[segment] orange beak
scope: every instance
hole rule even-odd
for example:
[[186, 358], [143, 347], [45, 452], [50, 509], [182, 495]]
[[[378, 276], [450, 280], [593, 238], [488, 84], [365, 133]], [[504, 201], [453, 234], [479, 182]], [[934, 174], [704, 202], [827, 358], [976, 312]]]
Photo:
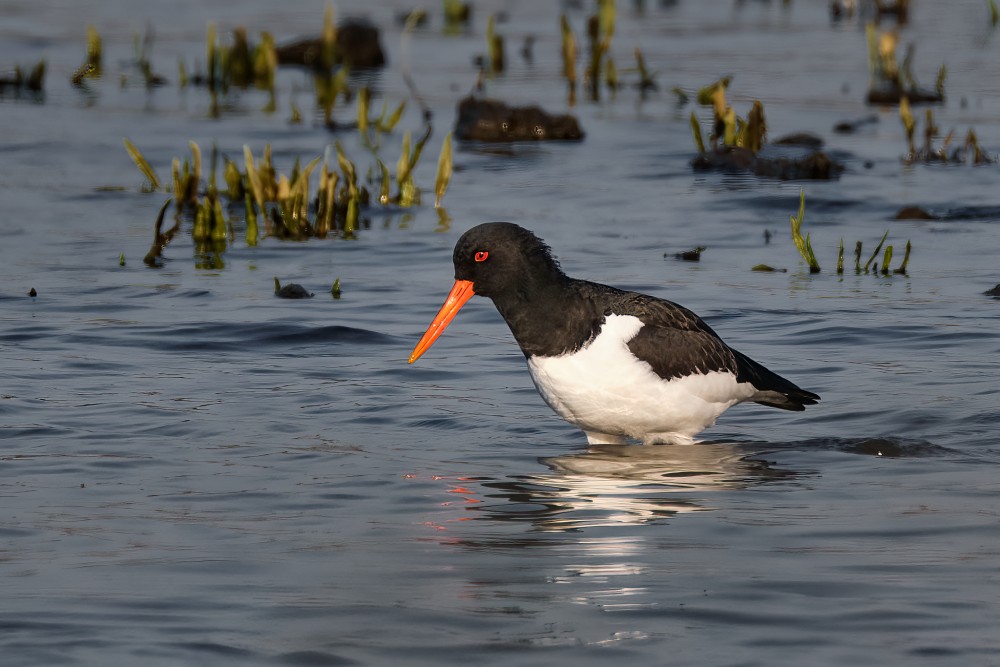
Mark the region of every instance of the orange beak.
[[443, 305], [410, 355], [408, 362], [412, 364], [426, 352], [451, 322], [465, 303], [475, 294], [472, 281], [456, 280]]

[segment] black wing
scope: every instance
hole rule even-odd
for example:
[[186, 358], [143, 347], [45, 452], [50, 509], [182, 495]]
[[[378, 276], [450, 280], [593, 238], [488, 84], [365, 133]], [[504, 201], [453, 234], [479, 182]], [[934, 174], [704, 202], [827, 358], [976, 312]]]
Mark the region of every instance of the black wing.
[[675, 303], [636, 293], [623, 293], [621, 298], [613, 307], [613, 313], [630, 314], [641, 318], [645, 324], [628, 344], [631, 352], [648, 363], [657, 374], [665, 379], [681, 377], [695, 373], [706, 373], [714, 371], [734, 373], [738, 382], [749, 382], [760, 394], [751, 400], [768, 406], [799, 411], [817, 402], [820, 397], [799, 387], [725, 344], [715, 331], [693, 312]]

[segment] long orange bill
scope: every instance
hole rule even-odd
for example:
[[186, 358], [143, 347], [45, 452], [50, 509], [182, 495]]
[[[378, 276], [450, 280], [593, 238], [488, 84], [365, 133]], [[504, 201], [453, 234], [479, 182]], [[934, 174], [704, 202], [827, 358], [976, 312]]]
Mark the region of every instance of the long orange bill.
[[443, 305], [410, 355], [408, 363], [413, 363], [427, 351], [450, 323], [464, 304], [475, 294], [472, 281], [456, 280]]

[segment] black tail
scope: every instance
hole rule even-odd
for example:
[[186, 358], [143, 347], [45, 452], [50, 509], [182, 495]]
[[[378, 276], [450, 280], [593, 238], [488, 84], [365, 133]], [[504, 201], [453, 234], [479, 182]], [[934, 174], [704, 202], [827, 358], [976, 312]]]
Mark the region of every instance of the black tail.
[[737, 381], [750, 383], [758, 390], [758, 394], [754, 396], [751, 400], [760, 404], [781, 409], [796, 411], [803, 411], [807, 405], [814, 405], [820, 400], [820, 396], [814, 393], [802, 389], [736, 350], [732, 350], [737, 362], [738, 371], [737, 376]]

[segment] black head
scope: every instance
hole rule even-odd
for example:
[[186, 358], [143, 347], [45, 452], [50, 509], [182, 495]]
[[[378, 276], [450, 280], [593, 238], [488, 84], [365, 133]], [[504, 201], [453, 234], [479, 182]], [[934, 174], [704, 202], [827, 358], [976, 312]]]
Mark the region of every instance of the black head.
[[504, 222], [493, 222], [479, 225], [468, 230], [457, 242], [453, 256], [456, 280], [471, 280], [476, 294], [496, 299], [504, 294], [530, 291], [532, 286], [558, 283], [565, 279], [557, 261], [553, 258], [549, 247], [530, 231], [512, 223]]

